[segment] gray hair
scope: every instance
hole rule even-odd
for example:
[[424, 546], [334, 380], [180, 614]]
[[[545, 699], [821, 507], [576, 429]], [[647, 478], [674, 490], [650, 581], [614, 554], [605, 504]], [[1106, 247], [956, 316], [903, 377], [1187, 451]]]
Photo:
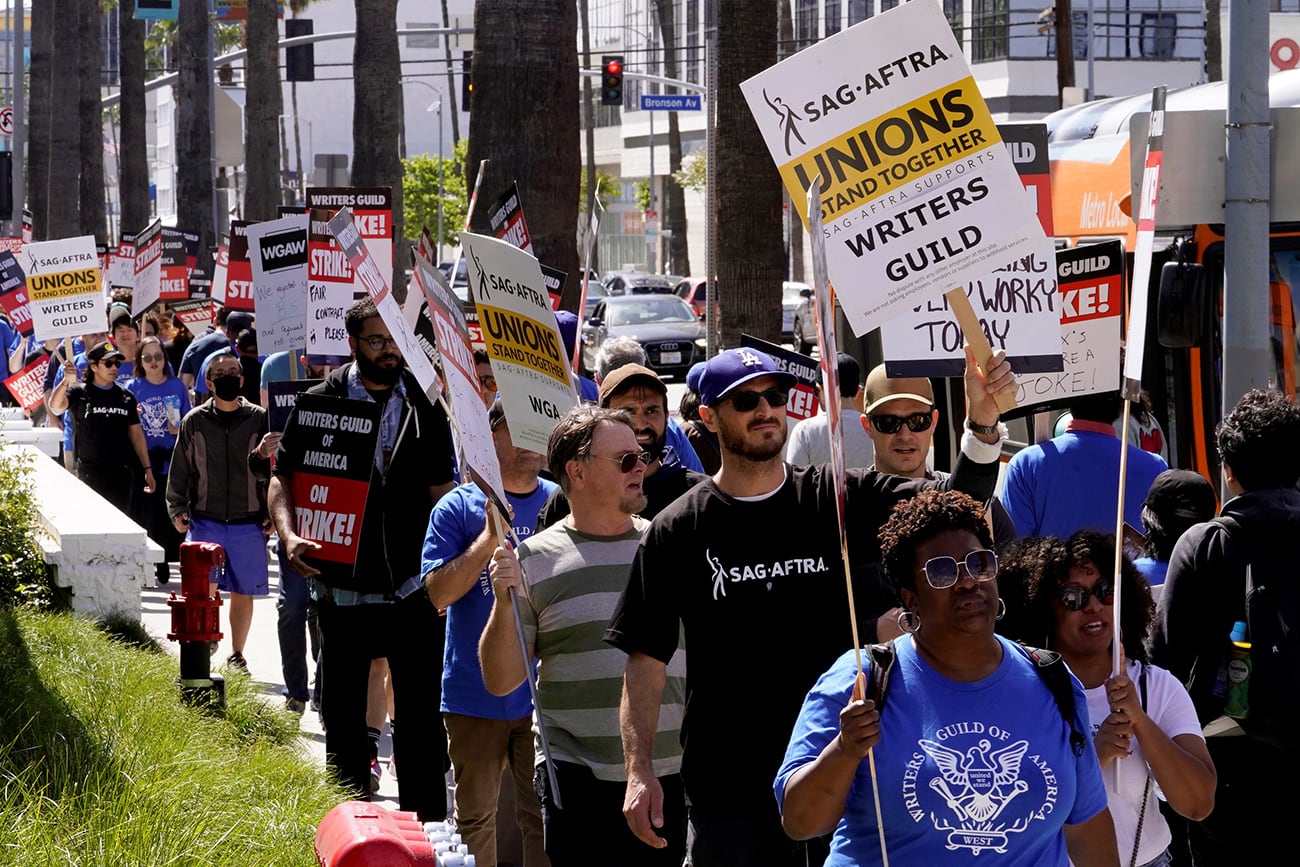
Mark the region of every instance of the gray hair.
[[570, 481], [565, 468], [570, 460], [589, 460], [596, 429], [603, 423], [622, 424], [632, 428], [631, 416], [624, 410], [613, 410], [585, 404], [580, 404], [564, 415], [552, 430], [548, 442], [548, 469], [560, 485], [565, 494], [569, 493]]
[[612, 371], [627, 364], [637, 364], [648, 367], [648, 357], [644, 348], [638, 341], [629, 337], [617, 337], [605, 340], [601, 345], [596, 356], [596, 378], [599, 383]]

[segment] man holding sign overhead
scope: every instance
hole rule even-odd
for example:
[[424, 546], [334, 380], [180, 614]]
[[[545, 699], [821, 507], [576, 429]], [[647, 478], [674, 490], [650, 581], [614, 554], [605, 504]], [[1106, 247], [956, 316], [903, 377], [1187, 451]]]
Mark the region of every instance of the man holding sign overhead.
[[[827, 665], [852, 645], [833, 486], [829, 467], [790, 467], [781, 458], [787, 430], [785, 408], [793, 378], [764, 353], [741, 347], [711, 358], [700, 379], [702, 421], [718, 433], [723, 465], [718, 474], [692, 489], [656, 517], [634, 561], [631, 576], [604, 638], [628, 654], [622, 708], [624, 747], [628, 772], [625, 813], [635, 834], [649, 842], [662, 797], [650, 768], [659, 696], [680, 629], [686, 634], [688, 687], [682, 776], [689, 803], [692, 865], [804, 865], [804, 847], [784, 835], [770, 787], [804, 695]], [[895, 503], [926, 487], [957, 488], [983, 501], [993, 493], [1001, 440], [995, 397], [1016, 388], [1009, 366], [998, 352], [985, 377], [968, 357], [966, 388], [969, 427], [953, 475], [945, 481], [910, 480], [866, 470], [849, 470], [845, 516], [853, 564], [876, 564], [880, 559], [876, 534]], [[874, 641], [877, 610], [858, 608], [863, 640]], [[861, 597], [871, 592], [863, 583], [864, 567], [853, 575]]]
[[373, 302], [367, 298], [352, 304], [344, 320], [354, 358], [299, 398], [277, 451], [270, 491], [270, 506], [289, 565], [309, 579], [309, 591], [318, 604], [318, 621], [324, 653], [322, 675], [322, 720], [325, 726], [327, 764], [358, 797], [369, 797], [371, 756], [366, 730], [367, 690], [371, 659], [387, 657], [393, 685], [394, 715], [408, 721], [394, 737], [404, 762], [399, 787], [400, 809], [417, 812], [422, 821], [444, 820], [447, 812], [444, 780], [446, 755], [439, 712], [444, 624], [423, 588], [419, 554], [434, 503], [455, 485], [450, 432], [446, 414], [427, 399]]

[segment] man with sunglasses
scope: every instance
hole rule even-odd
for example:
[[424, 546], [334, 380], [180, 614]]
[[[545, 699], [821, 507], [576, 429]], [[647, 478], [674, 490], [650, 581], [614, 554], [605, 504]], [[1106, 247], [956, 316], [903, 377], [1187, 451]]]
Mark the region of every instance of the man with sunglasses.
[[[769, 787], [808, 688], [852, 644], [833, 481], [828, 467], [791, 467], [781, 460], [786, 434], [786, 400], [795, 380], [764, 353], [742, 347], [724, 352], [709, 361], [700, 380], [702, 421], [719, 434], [723, 466], [717, 475], [688, 492], [656, 517], [636, 557], [627, 586], [605, 634], [606, 641], [628, 653], [621, 712], [628, 779], [624, 812], [636, 836], [651, 841], [662, 795], [649, 767], [666, 665], [684, 628], [690, 681], [682, 775], [690, 808], [691, 856], [694, 866], [735, 865], [784, 867], [805, 864], [805, 846], [786, 837]], [[880, 557], [876, 534], [896, 502], [926, 487], [952, 487], [985, 501], [994, 492], [1001, 437], [995, 395], [1016, 387], [1003, 353], [995, 354], [986, 378], [968, 354], [966, 383], [969, 429], [952, 476], [943, 482], [906, 479], [857, 468], [847, 473], [845, 523], [857, 599], [878, 596], [868, 577]], [[875, 613], [858, 608], [861, 641], [875, 641]]]
[[125, 514], [130, 513], [135, 478], [131, 455], [143, 470], [145, 492], [152, 493], [156, 485], [134, 397], [115, 382], [125, 357], [111, 342], [103, 341], [90, 347], [85, 354], [87, 365], [85, 382], [78, 381], [76, 361], [66, 360], [63, 366], [63, 378], [53, 389], [48, 400], [50, 413], [69, 412], [77, 446], [75, 467], [77, 476]]

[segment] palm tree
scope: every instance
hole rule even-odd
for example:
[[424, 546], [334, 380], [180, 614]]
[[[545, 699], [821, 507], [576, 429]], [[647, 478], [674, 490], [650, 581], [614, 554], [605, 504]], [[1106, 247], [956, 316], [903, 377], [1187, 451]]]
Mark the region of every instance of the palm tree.
[[209, 59], [210, 29], [207, 0], [180, 0], [178, 28], [178, 121], [176, 133], [178, 225], [199, 233], [200, 261], [208, 262], [207, 252], [215, 245], [213, 205], [212, 145], [209, 109], [212, 83]]
[[277, 207], [281, 200], [279, 175], [280, 161], [279, 132], [279, 117], [282, 112], [282, 96], [279, 63], [277, 12], [278, 0], [250, 0], [248, 7], [245, 124], [245, 153], [246, 189], [244, 199], [244, 218], [251, 221], [270, 220], [277, 216]]
[[777, 5], [769, 0], [737, 0], [718, 4], [717, 39], [718, 62], [716, 169], [716, 208], [725, 231], [717, 232], [718, 285], [720, 306], [725, 312], [721, 325], [721, 339], [725, 346], [738, 346], [741, 332], [776, 341], [780, 327], [780, 301], [783, 270], [781, 183], [756, 124], [742, 96], [739, 83], [776, 63]]
[[[579, 190], [578, 73], [574, 37], [577, 32], [577, 8], [573, 0], [478, 0], [475, 6], [474, 88], [469, 131], [469, 151], [466, 167], [468, 183], [472, 186], [481, 159], [490, 159], [481, 194], [490, 201], [514, 180], [518, 183], [536, 255], [541, 262], [573, 275], [578, 267], [575, 233]], [[563, 305], [575, 310], [580, 281], [571, 278], [566, 284]], [[485, 227], [487, 219], [484, 209], [477, 210], [475, 226]]]
[[[665, 214], [665, 225], [673, 231], [669, 241], [669, 273], [685, 275], [691, 274], [686, 226], [684, 190], [673, 180], [672, 175], [681, 170], [682, 152], [681, 137], [677, 112], [668, 112], [668, 139], [670, 171], [664, 182]], [[679, 78], [674, 9], [674, 0], [655, 0], [655, 4], [664, 52], [664, 75], [669, 78]], [[676, 93], [677, 87], [666, 87], [666, 93]]]
[[67, 62], [67, 46], [77, 44], [79, 20], [76, 0], [46, 0], [31, 5], [30, 117], [27, 186], [28, 201], [33, 214], [33, 233], [38, 240], [75, 237], [80, 231], [77, 209], [79, 197], [79, 173], [67, 168], [79, 165], [79, 124], [66, 122], [69, 107], [78, 105], [78, 64]]
[[102, 12], [99, 0], [79, 0], [77, 12], [78, 34], [77, 47], [79, 87], [78, 109], [79, 127], [79, 234], [93, 235], [101, 245], [107, 241], [104, 164], [102, 96], [102, 76], [100, 66], [102, 51]]
[[408, 256], [403, 245], [402, 194], [403, 171], [399, 155], [403, 106], [400, 82], [400, 57], [396, 25], [397, 0], [355, 0], [356, 32], [354, 47], [353, 184], [357, 186], [383, 186], [392, 188], [393, 206], [394, 272], [391, 276], [395, 295], [401, 300], [405, 297], [405, 268]]
[[145, 23], [134, 18], [123, 5], [118, 16], [119, 38], [120, 135], [117, 164], [120, 206], [118, 235], [133, 234], [145, 228], [150, 216], [149, 183], [146, 148], [145, 49]]

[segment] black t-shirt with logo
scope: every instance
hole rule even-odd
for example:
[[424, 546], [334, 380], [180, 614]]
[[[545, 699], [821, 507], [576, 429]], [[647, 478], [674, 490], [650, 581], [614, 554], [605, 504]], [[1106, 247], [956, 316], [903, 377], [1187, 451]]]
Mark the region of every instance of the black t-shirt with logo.
[[111, 468], [133, 465], [136, 460], [129, 436], [129, 427], [140, 424], [135, 397], [115, 383], [107, 388], [76, 381], [68, 386], [66, 396], [70, 413], [73, 420], [77, 461], [96, 467]]
[[[786, 483], [774, 494], [760, 501], [741, 501], [722, 492], [711, 478], [696, 486], [658, 515], [639, 548], [625, 589], [604, 638], [626, 652], [641, 652], [666, 663], [677, 645], [679, 622], [684, 629], [687, 664], [687, 705], [683, 731], [683, 778], [690, 801], [707, 809], [742, 809], [739, 804], [767, 803], [794, 723], [806, 693], [834, 660], [853, 646], [831, 473], [819, 467], [788, 467]], [[874, 641], [874, 620], [894, 603], [883, 586], [877, 533], [895, 504], [925, 487], [950, 487], [952, 482], [928, 482], [862, 470], [847, 473], [846, 522], [861, 640]], [[991, 495], [997, 464], [979, 465], [959, 459], [957, 486], [982, 500]]]

